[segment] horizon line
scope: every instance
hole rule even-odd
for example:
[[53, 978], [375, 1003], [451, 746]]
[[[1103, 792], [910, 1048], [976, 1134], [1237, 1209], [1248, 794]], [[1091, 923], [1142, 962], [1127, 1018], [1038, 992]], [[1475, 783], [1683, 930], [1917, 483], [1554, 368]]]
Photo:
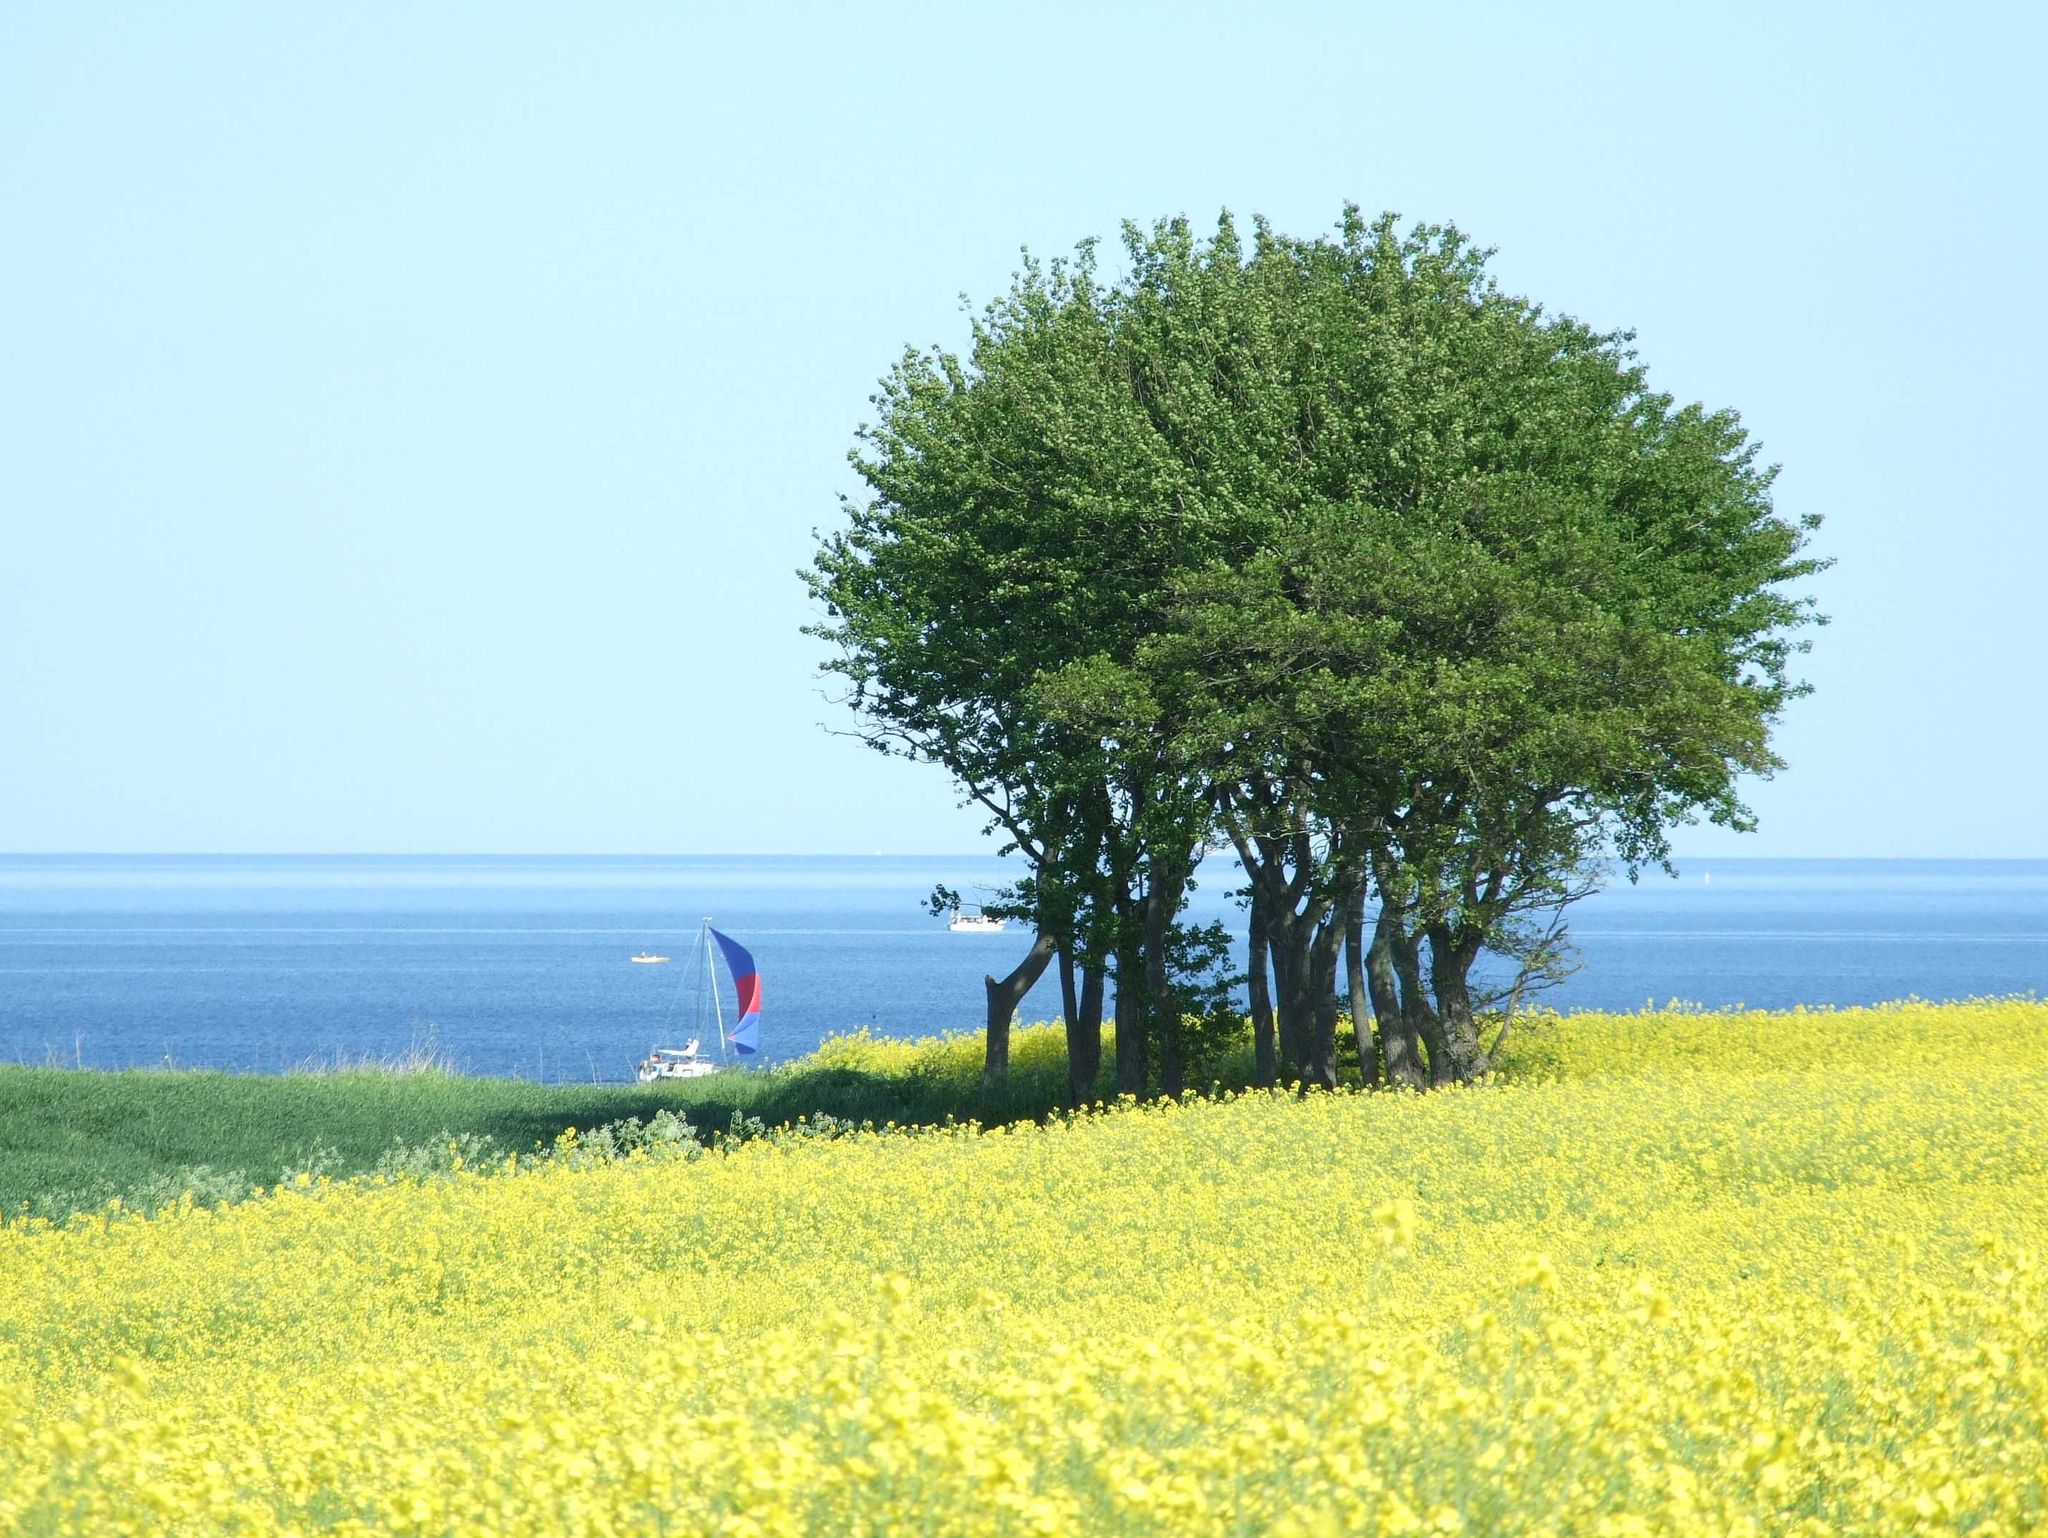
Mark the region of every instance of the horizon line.
[[[282, 850], [186, 849], [172, 850], [122, 849], [0, 849], [0, 859], [517, 859], [546, 860], [613, 859], [1002, 859], [989, 849], [967, 850], [860, 851], [856, 850], [796, 851], [727, 850], [626, 851], [612, 850], [387, 850], [304, 849]], [[1695, 854], [1675, 850], [1671, 863], [1737, 863], [1757, 861], [1838, 861], [2030, 863], [2048, 862], [2048, 854], [2017, 855], [1941, 854]], [[1235, 860], [1233, 852], [1219, 849], [1204, 859]], [[1652, 865], [1643, 867], [1646, 873], [1658, 869]]]

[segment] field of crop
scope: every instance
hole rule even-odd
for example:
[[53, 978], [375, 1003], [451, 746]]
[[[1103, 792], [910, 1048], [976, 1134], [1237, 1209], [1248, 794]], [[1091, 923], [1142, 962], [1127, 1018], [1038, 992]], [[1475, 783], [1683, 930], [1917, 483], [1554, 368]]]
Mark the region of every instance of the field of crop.
[[1813, 1013], [1543, 1018], [1516, 1027], [1514, 1078], [1438, 1095], [1241, 1096], [1221, 1102], [1128, 1109], [1004, 1131], [761, 1138], [719, 1151], [556, 1159], [416, 1180], [310, 1184], [226, 1207], [0, 1229], [0, 1532], [466, 1534], [2029, 1533], [2048, 1515], [2048, 1005], [2012, 1002]]

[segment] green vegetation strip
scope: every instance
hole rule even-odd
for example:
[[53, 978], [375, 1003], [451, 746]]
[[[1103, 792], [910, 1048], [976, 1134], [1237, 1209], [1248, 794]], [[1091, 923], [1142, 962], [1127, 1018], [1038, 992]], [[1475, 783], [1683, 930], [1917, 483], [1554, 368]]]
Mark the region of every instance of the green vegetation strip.
[[[468, 1161], [551, 1146], [561, 1133], [674, 1113], [703, 1136], [785, 1125], [806, 1117], [907, 1126], [974, 1120], [989, 1124], [1044, 1118], [1060, 1109], [1067, 1088], [1064, 1037], [1059, 1025], [1018, 1030], [1005, 1083], [991, 1093], [982, 1087], [983, 1042], [972, 1033], [907, 1042], [858, 1033], [829, 1040], [805, 1058], [771, 1069], [654, 1086], [540, 1083], [382, 1069], [266, 1076], [178, 1070], [92, 1071], [0, 1066], [0, 1217], [60, 1218], [114, 1201], [151, 1210], [189, 1193], [205, 1204], [236, 1200], [301, 1170], [341, 1177], [383, 1169], [415, 1169], [457, 1139]], [[1740, 1061], [1759, 1071], [1881, 1059], [1909, 1072], [1933, 1042], [1996, 1053], [2048, 1020], [2048, 1005], [2034, 999], [1937, 1004], [1915, 1001], [1857, 1009], [1780, 1012], [1670, 1008], [1631, 1014], [1528, 1014], [1516, 1020], [1497, 1065], [1501, 1078], [1528, 1080], [1682, 1073]], [[1248, 1035], [1198, 1065], [1203, 1085], [1235, 1090], [1251, 1082], [1252, 1060]], [[1099, 1099], [1113, 1099], [1113, 1049], [1097, 1086]], [[1340, 1052], [1348, 1083], [1358, 1083], [1356, 1052]]]
[[113, 1072], [0, 1065], [0, 1213], [57, 1218], [112, 1201], [154, 1209], [189, 1191], [205, 1203], [236, 1199], [302, 1169], [341, 1177], [370, 1171], [402, 1154], [460, 1136], [502, 1153], [551, 1144], [566, 1127], [588, 1128], [671, 1110], [708, 1135], [752, 1119], [773, 1126], [818, 1113], [856, 1122], [920, 1124], [975, 1118], [990, 1122], [1028, 1119], [1055, 1110], [1066, 1090], [1057, 1028], [1029, 1033], [1005, 1086], [993, 1096], [980, 1092], [980, 1039], [963, 1036], [911, 1044], [849, 1036], [781, 1068], [659, 1085], [555, 1084], [376, 1069], [272, 1076], [155, 1069]]

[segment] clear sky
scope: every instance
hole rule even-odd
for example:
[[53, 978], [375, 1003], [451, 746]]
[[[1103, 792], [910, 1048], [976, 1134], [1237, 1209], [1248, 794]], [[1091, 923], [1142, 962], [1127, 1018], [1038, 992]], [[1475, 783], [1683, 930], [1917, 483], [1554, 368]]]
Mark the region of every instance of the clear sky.
[[905, 345], [964, 340], [959, 298], [998, 291], [1024, 245], [1050, 255], [1132, 218], [1262, 213], [1290, 233], [1327, 229], [1345, 201], [1458, 224], [1492, 247], [1503, 284], [1601, 326], [1631, 325], [1660, 388], [1738, 411], [1782, 470], [1780, 510], [1822, 514], [1828, 612], [1780, 743], [1791, 770], [1755, 791], [1760, 834], [1681, 833], [1694, 854], [2048, 856], [2048, 556], [2040, 473], [2047, 333], [2041, 8], [1966, 5], [1135, 5], [905, 6], [5, 4], [0, 20], [0, 850], [928, 852], [979, 842], [942, 776], [827, 734], [850, 723], [823, 692], [799, 569], [851, 481], [843, 460], [875, 382]]

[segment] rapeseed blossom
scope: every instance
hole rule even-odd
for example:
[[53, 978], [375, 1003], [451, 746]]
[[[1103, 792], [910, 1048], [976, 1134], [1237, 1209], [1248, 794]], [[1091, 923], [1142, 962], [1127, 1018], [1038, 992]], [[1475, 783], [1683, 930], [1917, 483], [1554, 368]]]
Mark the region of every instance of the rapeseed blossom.
[[2008, 1002], [1815, 1013], [1544, 1017], [1519, 1024], [1501, 1082], [1437, 1095], [1265, 1095], [1112, 1109], [1033, 1128], [756, 1139], [705, 1157], [554, 1158], [417, 1179], [295, 1182], [250, 1203], [0, 1229], [0, 1531], [13, 1533], [722, 1534], [2027, 1533], [2048, 1517], [2048, 1005]]

